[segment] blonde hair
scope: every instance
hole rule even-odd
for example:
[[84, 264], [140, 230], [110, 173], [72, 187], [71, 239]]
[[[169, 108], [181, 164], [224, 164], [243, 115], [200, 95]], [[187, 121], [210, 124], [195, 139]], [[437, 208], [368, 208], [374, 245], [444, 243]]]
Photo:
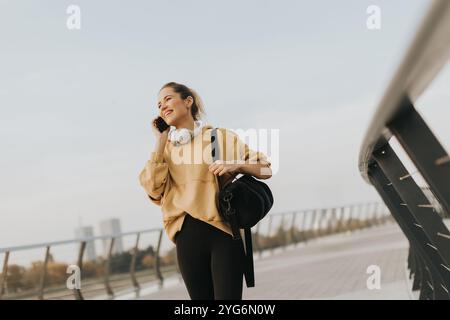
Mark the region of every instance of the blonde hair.
[[174, 82], [169, 82], [161, 87], [160, 91], [165, 88], [168, 87], [172, 88], [175, 92], [179, 93], [182, 99], [185, 99], [190, 96], [193, 98], [193, 103], [191, 107], [191, 114], [194, 120], [198, 120], [202, 118], [202, 116], [206, 114], [203, 101], [195, 90], [188, 87], [182, 84]]

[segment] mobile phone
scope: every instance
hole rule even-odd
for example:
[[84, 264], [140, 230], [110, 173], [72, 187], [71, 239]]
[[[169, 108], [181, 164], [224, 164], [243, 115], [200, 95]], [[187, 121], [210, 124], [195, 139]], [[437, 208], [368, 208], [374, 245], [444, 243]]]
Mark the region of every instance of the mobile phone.
[[155, 118], [155, 124], [158, 129], [161, 133], [165, 131], [169, 126], [164, 120], [163, 118], [159, 116], [156, 120]]

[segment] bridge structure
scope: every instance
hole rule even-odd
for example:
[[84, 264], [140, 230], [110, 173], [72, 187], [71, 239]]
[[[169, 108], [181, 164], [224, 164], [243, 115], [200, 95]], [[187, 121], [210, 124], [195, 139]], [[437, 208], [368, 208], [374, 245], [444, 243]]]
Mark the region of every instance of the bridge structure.
[[[430, 9], [381, 101], [368, 129], [360, 151], [359, 164], [360, 171], [364, 179], [375, 187], [409, 242], [408, 264], [414, 281], [414, 290], [420, 290], [420, 299], [449, 299], [450, 281], [450, 234], [449, 230], [450, 206], [450, 157], [428, 125], [415, 107], [415, 103], [439, 74], [448, 61], [450, 54], [450, 1], [432, 1]], [[413, 169], [407, 169], [404, 162], [411, 161]]]
[[[149, 297], [153, 294], [166, 295], [171, 284], [178, 283], [183, 292], [182, 280], [177, 264], [175, 247], [164, 234], [162, 227], [103, 236], [88, 237], [16, 247], [0, 248], [3, 259], [2, 273], [0, 279], [0, 299], [132, 299]], [[289, 257], [297, 250], [314, 250], [315, 254], [319, 254], [321, 240], [336, 238], [348, 245], [352, 235], [361, 234], [370, 229], [383, 229], [394, 221], [383, 203], [358, 203], [339, 207], [313, 209], [276, 213], [271, 213], [253, 228], [252, 236], [257, 273], [259, 269], [259, 263], [275, 257], [278, 265], [289, 265]], [[86, 256], [88, 246], [103, 247], [103, 254], [93, 257]], [[76, 286], [75, 277], [72, 282], [68, 281], [72, 273], [77, 272], [81, 275], [80, 286]], [[115, 249], [117, 242], [122, 242], [125, 249], [118, 253]], [[366, 265], [361, 268], [362, 276], [366, 276]], [[257, 283], [265, 278], [256, 273]], [[290, 252], [286, 258], [278, 252]]]
[[[290, 212], [270, 213], [252, 229], [255, 258], [255, 288], [245, 288], [243, 299], [450, 299], [450, 157], [417, 109], [415, 104], [448, 62], [450, 54], [450, 0], [434, 0], [418, 29], [414, 39], [379, 104], [363, 139], [359, 156], [359, 170], [364, 181], [374, 187], [382, 200], [377, 203], [356, 203], [338, 207], [306, 209]], [[177, 266], [176, 251], [160, 227], [98, 237], [88, 237], [23, 246], [0, 248], [2, 262], [0, 278], [0, 299], [189, 299]], [[405, 158], [412, 162], [413, 170], [405, 168]], [[98, 251], [103, 244], [103, 254], [91, 254]]]

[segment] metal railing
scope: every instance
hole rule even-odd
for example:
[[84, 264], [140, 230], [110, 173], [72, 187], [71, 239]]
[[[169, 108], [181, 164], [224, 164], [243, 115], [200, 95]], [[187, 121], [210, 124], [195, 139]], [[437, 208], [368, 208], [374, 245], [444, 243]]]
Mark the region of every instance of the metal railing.
[[351, 232], [366, 228], [385, 224], [392, 221], [389, 212], [383, 203], [358, 203], [339, 207], [321, 208], [270, 214], [253, 228], [252, 235], [252, 242], [254, 247], [254, 251], [261, 256], [264, 250], [270, 250], [272, 253], [274, 248], [283, 248], [300, 243], [306, 243], [311, 240], [333, 234]]
[[[51, 255], [51, 250], [57, 247], [78, 244], [77, 260], [70, 264], [77, 266], [81, 275], [83, 274], [83, 266], [87, 265], [84, 259], [87, 245], [96, 243], [94, 241], [105, 241], [106, 245], [106, 251], [105, 256], [95, 261], [95, 265], [102, 272], [96, 272], [99, 276], [83, 281], [83, 285], [91, 286], [91, 296], [98, 295], [104, 291], [109, 298], [114, 298], [114, 293], [111, 276], [111, 263], [118, 254], [113, 254], [115, 244], [118, 239], [122, 239], [128, 236], [134, 236], [135, 240], [133, 248], [127, 252], [128, 254], [127, 265], [129, 281], [125, 281], [124, 277], [116, 277], [115, 282], [122, 282], [122, 286], [133, 286], [135, 291], [138, 293], [140, 288], [136, 273], [137, 257], [139, 253], [139, 243], [142, 235], [151, 234], [155, 234], [157, 239], [156, 250], [151, 249], [142, 251], [144, 254], [147, 250], [148, 256], [154, 257], [152, 265], [153, 273], [154, 278], [158, 279], [161, 286], [163, 279], [163, 272], [160, 260], [161, 255], [160, 251], [163, 232], [162, 228], [155, 228], [104, 236], [86, 237], [68, 240], [13, 247], [0, 248], [0, 254], [4, 254], [2, 272], [0, 276], [0, 299], [27, 299], [35, 297], [40, 300], [44, 299], [44, 295], [49, 278], [49, 266]], [[39, 267], [31, 285], [25, 286], [27, 289], [11, 292], [10, 287], [21, 287], [25, 285], [18, 286], [18, 276], [11, 276], [9, 260], [12, 254], [36, 249], [43, 250], [44, 256], [43, 262], [38, 260], [35, 264], [39, 263]], [[63, 280], [47, 292], [50, 297], [62, 299], [68, 297], [68, 292], [72, 294], [75, 299], [80, 300], [84, 299], [81, 289], [75, 288], [72, 290], [68, 290], [66, 284], [66, 279], [69, 275], [61, 277], [62, 274], [66, 275], [66, 270], [69, 264], [63, 264], [64, 268], [59, 270], [59, 279]], [[15, 265], [16, 268], [26, 269], [23, 266]]]
[[[450, 233], [444, 221], [449, 218], [450, 206], [450, 157], [413, 105], [445, 65], [450, 57], [450, 0], [435, 0], [432, 4], [409, 49], [378, 107], [364, 139], [359, 156], [359, 168], [364, 179], [375, 187], [410, 243], [408, 265], [413, 283], [413, 290], [420, 290], [420, 299], [450, 299]], [[391, 140], [394, 136], [417, 168], [417, 172], [408, 172], [392, 147]], [[414, 179], [416, 174], [424, 179], [426, 185], [422, 186]]]
[[[107, 236], [88, 237], [69, 240], [5, 248], [0, 248], [0, 258], [3, 253], [3, 266], [0, 278], [0, 299], [82, 299], [99, 297], [114, 298], [119, 290], [132, 289], [138, 298], [143, 284], [155, 283], [160, 289], [165, 279], [174, 274], [179, 274], [174, 248], [164, 255], [162, 249], [163, 229], [157, 228], [123, 233]], [[283, 248], [332, 234], [356, 231], [360, 229], [381, 225], [391, 221], [391, 215], [382, 203], [358, 203], [339, 207], [304, 210], [270, 214], [253, 228], [252, 235], [254, 251], [261, 256], [265, 250], [271, 252], [276, 248]], [[77, 256], [73, 264], [79, 268], [83, 279], [81, 288], [67, 289], [66, 280], [69, 276], [66, 272], [68, 264], [55, 263], [51, 253], [58, 247], [71, 245]], [[10, 258], [14, 255], [32, 250], [39, 250], [44, 259], [38, 263], [39, 267], [22, 272], [22, 278], [18, 277], [17, 269], [24, 268], [10, 263]], [[105, 255], [96, 261], [86, 261], [86, 248], [96, 241], [106, 241]], [[156, 249], [139, 251], [139, 245], [145, 235], [152, 235], [156, 244]], [[130, 249], [121, 253], [114, 253], [115, 243], [126, 237], [132, 237]], [[19, 281], [28, 281], [30, 276], [34, 276], [34, 286], [17, 290]], [[93, 264], [101, 271], [90, 277], [86, 274], [89, 265]], [[146, 257], [152, 257], [151, 265], [141, 266]], [[52, 271], [59, 265], [59, 275]], [[112, 275], [114, 269], [120, 270]], [[167, 257], [173, 257], [169, 262]]]

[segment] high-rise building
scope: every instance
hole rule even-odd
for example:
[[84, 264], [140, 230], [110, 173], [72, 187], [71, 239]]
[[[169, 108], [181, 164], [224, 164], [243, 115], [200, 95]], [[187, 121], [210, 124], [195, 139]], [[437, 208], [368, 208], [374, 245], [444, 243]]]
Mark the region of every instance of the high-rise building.
[[[94, 235], [94, 230], [92, 226], [79, 226], [79, 227], [75, 229], [75, 236], [76, 238], [80, 238], [93, 237]], [[87, 261], [91, 261], [96, 259], [95, 241], [90, 241], [85, 244], [87, 245], [86, 246], [84, 256], [84, 260]]]
[[[101, 236], [115, 236], [121, 233], [120, 220], [116, 218], [105, 220], [100, 222], [100, 230]], [[123, 241], [121, 237], [115, 237], [113, 249], [112, 253], [114, 254], [123, 253]], [[103, 244], [104, 251], [105, 257], [108, 253], [110, 243], [110, 239], [104, 239]]]

